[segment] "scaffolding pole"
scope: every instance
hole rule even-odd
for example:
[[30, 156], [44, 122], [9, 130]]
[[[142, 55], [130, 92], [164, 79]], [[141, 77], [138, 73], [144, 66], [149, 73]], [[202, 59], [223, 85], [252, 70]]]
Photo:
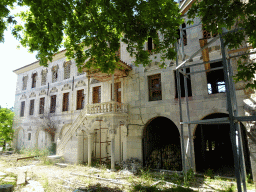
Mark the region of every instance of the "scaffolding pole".
[[[193, 53], [189, 58], [185, 60], [185, 56], [183, 40], [183, 30], [184, 30], [200, 25], [198, 24], [193, 26], [189, 26], [184, 29], [180, 26], [180, 35], [181, 53], [182, 61], [179, 65], [178, 58], [178, 52], [180, 52], [180, 49], [176, 42], [175, 44], [176, 54], [176, 70], [177, 88], [179, 103], [180, 118], [181, 134], [181, 140], [182, 158], [183, 170], [185, 174], [187, 172], [186, 167], [186, 161], [185, 156], [186, 154], [184, 146], [184, 132], [183, 125], [187, 124], [188, 126], [191, 157], [192, 160], [192, 145], [190, 125], [193, 124], [230, 124], [230, 138], [231, 140], [234, 159], [235, 173], [237, 184], [237, 188], [239, 192], [242, 192], [242, 188], [241, 184], [243, 184], [243, 191], [247, 191], [245, 182], [246, 172], [244, 158], [243, 147], [241, 135], [241, 129], [239, 125], [239, 121], [256, 121], [256, 116], [238, 116], [238, 109], [234, 83], [232, 78], [233, 74], [232, 68], [230, 62], [230, 58], [238, 57], [244, 55], [256, 54], [256, 52], [247, 53], [241, 54], [234, 56], [230, 56], [226, 57], [226, 48], [224, 45], [223, 35], [234, 32], [240, 30], [244, 30], [239, 28], [231, 31], [225, 31], [221, 34], [215, 37], [203, 47]], [[190, 121], [189, 107], [188, 96], [188, 87], [187, 83], [188, 75], [222, 69], [223, 68], [226, 92], [227, 106], [227, 110], [229, 114], [229, 118], [219, 118], [202, 120]], [[200, 53], [203, 50], [208, 47], [212, 44], [218, 40], [220, 40], [221, 48], [222, 58], [220, 59], [204, 62], [193, 64], [186, 66], [186, 62], [192, 62], [194, 57]], [[223, 66], [215, 69], [206, 70], [200, 71], [194, 71], [186, 74], [186, 69], [194, 66], [201, 65], [207, 63], [211, 63], [218, 62], [222, 61]], [[180, 73], [184, 75], [184, 84], [185, 92], [186, 108], [187, 122], [183, 122], [183, 117], [181, 99]], [[238, 133], [238, 144], [236, 141], [237, 136], [236, 133]], [[179, 6], [181, 6], [180, 0], [179, 1]]]

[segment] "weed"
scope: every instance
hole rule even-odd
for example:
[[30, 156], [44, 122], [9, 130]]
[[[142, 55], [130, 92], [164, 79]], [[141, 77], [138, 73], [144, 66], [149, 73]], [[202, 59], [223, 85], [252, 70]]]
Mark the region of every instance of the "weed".
[[214, 173], [212, 169], [207, 169], [206, 174], [205, 172], [205, 176], [209, 177], [211, 179], [215, 178], [214, 177]]

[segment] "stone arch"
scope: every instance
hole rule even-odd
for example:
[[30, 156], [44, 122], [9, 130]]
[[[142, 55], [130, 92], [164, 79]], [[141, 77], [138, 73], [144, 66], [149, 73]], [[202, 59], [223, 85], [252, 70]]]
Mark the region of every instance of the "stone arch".
[[155, 168], [159, 169], [160, 168], [170, 170], [174, 170], [178, 171], [182, 170], [181, 147], [180, 138], [180, 134], [177, 126], [173, 122], [173, 121], [168, 118], [162, 116], [158, 116], [149, 120], [146, 124], [143, 131], [143, 136], [142, 140], [143, 148], [143, 165], [151, 168]]
[[21, 150], [25, 145], [25, 132], [24, 128], [20, 127], [16, 129], [15, 132], [14, 136], [15, 140], [15, 146], [17, 150]]
[[[197, 125], [194, 131], [194, 141], [195, 163], [197, 172], [203, 172], [208, 169], [212, 169], [216, 174], [221, 175], [230, 176], [234, 176], [234, 163], [232, 147], [230, 136], [230, 127], [229, 123], [227, 124], [211, 124]], [[246, 130], [242, 123], [241, 126], [241, 132], [244, 152], [245, 152], [244, 156], [246, 164], [247, 173], [251, 173], [251, 168], [249, 156], [248, 142], [246, 136]], [[228, 117], [229, 115], [225, 113], [213, 113], [205, 116], [203, 119], [210, 119], [217, 118]]]
[[[43, 128], [38, 128], [35, 134], [35, 147], [41, 149], [42, 149], [42, 142], [45, 146], [46, 147], [50, 147], [51, 143], [52, 145], [51, 138], [50, 134], [44, 131]], [[46, 138], [47, 139], [39, 142], [40, 139], [43, 139], [44, 136], [48, 137]]]

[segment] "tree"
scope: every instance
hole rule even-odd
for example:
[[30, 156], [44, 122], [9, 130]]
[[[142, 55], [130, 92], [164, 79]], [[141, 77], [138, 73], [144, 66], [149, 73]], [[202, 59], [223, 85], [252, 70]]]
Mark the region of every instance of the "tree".
[[[6, 24], [15, 25], [12, 31], [13, 35], [20, 40], [22, 45], [29, 48], [31, 52], [38, 51], [37, 57], [40, 61], [41, 65], [47, 66], [47, 61], [51, 61], [54, 54], [58, 51], [63, 44], [67, 51], [66, 55], [69, 59], [74, 58], [79, 68], [91, 68], [99, 69], [103, 72], [112, 73], [117, 66], [119, 59], [116, 53], [120, 46], [119, 42], [120, 40], [128, 45], [127, 50], [130, 54], [136, 58], [135, 64], [141, 64], [146, 65], [150, 63], [150, 53], [144, 50], [143, 46], [150, 36], [155, 44], [154, 53], [161, 53], [161, 66], [164, 66], [164, 59], [173, 60], [176, 55], [174, 47], [177, 37], [177, 30], [182, 22], [179, 12], [178, 4], [173, 0], [74, 0], [53, 0], [49, 1], [35, 0], [2, 0], [0, 3], [0, 42], [3, 41], [3, 32], [6, 28]], [[17, 15], [23, 19], [24, 23], [18, 24], [15, 18], [10, 13], [10, 8], [16, 4], [20, 6], [26, 6], [30, 9]]]
[[0, 141], [3, 146], [4, 149], [5, 147], [6, 142], [11, 141], [13, 138], [14, 130], [12, 128], [14, 114], [10, 109], [4, 108], [0, 108]]
[[[240, 47], [243, 47], [248, 44], [254, 48], [256, 47], [256, 32], [255, 28], [256, 18], [256, 1], [252, 0], [247, 1], [245, 0], [205, 0], [201, 1], [197, 0], [189, 10], [188, 12], [188, 16], [191, 20], [196, 17], [200, 17], [203, 25], [205, 29], [213, 34], [220, 33], [218, 34], [223, 34], [223, 28], [226, 28], [228, 30], [234, 30], [234, 33], [228, 33], [223, 35], [223, 39], [225, 40], [225, 44], [228, 45], [229, 49], [236, 49]], [[243, 63], [241, 59], [238, 63], [238, 72], [235, 77], [235, 80], [238, 81], [242, 80], [247, 81], [246, 87], [256, 88], [256, 81], [253, 79], [256, 68], [256, 65], [254, 61], [250, 61], [247, 57], [242, 57], [245, 61]]]

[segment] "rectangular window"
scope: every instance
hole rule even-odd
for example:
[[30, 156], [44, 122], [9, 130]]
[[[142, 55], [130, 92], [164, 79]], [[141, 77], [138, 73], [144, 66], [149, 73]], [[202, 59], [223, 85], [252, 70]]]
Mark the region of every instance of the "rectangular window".
[[56, 105], [56, 95], [52, 95], [54, 96], [51, 96], [51, 102], [50, 109], [50, 113], [55, 113]]
[[161, 74], [155, 74], [157, 75], [148, 76], [148, 80], [149, 96], [149, 101], [151, 101], [162, 100], [161, 83]]
[[64, 93], [63, 96], [63, 110], [61, 111], [68, 111], [69, 101], [69, 93]]
[[[207, 82], [208, 94], [212, 94], [226, 92], [225, 82], [224, 78], [224, 74], [223, 69], [217, 69], [219, 70], [209, 71], [211, 72], [206, 72], [207, 76]], [[220, 67], [224, 66], [222, 64], [222, 62], [218, 62], [214, 63], [211, 63], [210, 66], [211, 69]]]
[[34, 113], [34, 99], [32, 100], [30, 100], [30, 108], [29, 115], [33, 115]]
[[[119, 83], [114, 83], [114, 91], [115, 101], [119, 102], [120, 104], [121, 102], [121, 82], [117, 82]], [[111, 101], [113, 97], [112, 96], [112, 83], [111, 86]]]
[[77, 110], [80, 110], [84, 108], [84, 89], [80, 90], [78, 90], [77, 93]]
[[32, 140], [31, 139], [31, 133], [28, 133], [28, 141]]
[[39, 109], [39, 114], [44, 114], [44, 110], [45, 98], [43, 97], [44, 98], [40, 98]]
[[20, 117], [23, 117], [24, 116], [25, 106], [25, 101], [22, 101], [21, 104]]
[[[180, 85], [181, 93], [181, 97], [185, 97], [185, 89], [184, 80], [184, 76], [181, 72], [180, 75]], [[191, 80], [190, 76], [189, 74], [187, 80], [188, 96], [192, 96]], [[177, 82], [176, 71], [174, 72], [175, 78], [175, 90], [176, 90], [175, 94], [175, 98], [178, 98], [178, 91], [177, 86], [178, 88]], [[190, 68], [186, 68], [186, 73], [190, 73]]]
[[101, 86], [96, 86], [98, 87], [93, 87], [93, 103], [101, 103]]
[[34, 73], [32, 76], [32, 88], [35, 88], [36, 86], [36, 79], [37, 73]]

